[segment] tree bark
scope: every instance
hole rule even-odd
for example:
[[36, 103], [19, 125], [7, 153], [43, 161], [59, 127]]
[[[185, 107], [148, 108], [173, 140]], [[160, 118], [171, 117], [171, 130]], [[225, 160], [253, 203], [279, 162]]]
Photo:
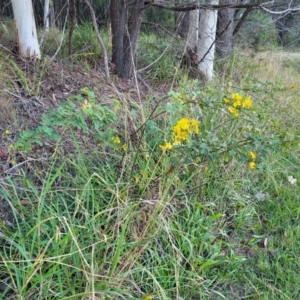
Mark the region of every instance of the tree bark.
[[[197, 54], [199, 63], [198, 64], [198, 70], [204, 77], [207, 81], [211, 81], [213, 77], [214, 62], [215, 44], [217, 17], [218, 11], [211, 9], [201, 10], [201, 16], [199, 26], [199, 38], [197, 48]], [[219, 0], [211, 0], [209, 3], [213, 5], [218, 4]]]
[[176, 32], [181, 38], [185, 40], [187, 39], [189, 24], [189, 12], [176, 12], [175, 15], [175, 24]]
[[134, 59], [136, 51], [137, 41], [141, 25], [143, 11], [145, 7], [144, 0], [137, 0], [130, 6], [132, 6], [130, 10], [131, 12], [129, 16], [129, 11], [128, 4], [126, 0], [111, 0], [110, 5], [110, 13], [112, 36], [112, 62], [115, 66], [117, 75], [124, 79], [130, 79], [132, 75], [132, 72], [134, 64]]
[[69, 5], [69, 12], [70, 20], [69, 37], [69, 56], [71, 56], [72, 55], [73, 45], [72, 39], [75, 25], [76, 17], [76, 11], [75, 0], [70, 0]]
[[14, 17], [16, 24], [18, 41], [19, 53], [22, 57], [31, 58], [33, 57], [40, 58], [40, 50], [38, 41], [35, 21], [32, 4], [31, 0], [12, 0], [13, 11], [14, 13]]
[[115, 0], [111, 0], [110, 5], [110, 15], [112, 35], [112, 62], [115, 66], [115, 70], [118, 75], [122, 77], [122, 70], [124, 50], [123, 51], [124, 40], [126, 25], [126, 21], [127, 5], [126, 1]]
[[129, 79], [132, 74], [132, 70], [134, 66], [134, 61], [137, 45], [138, 36], [139, 34], [142, 21], [142, 14], [144, 7], [144, 0], [141, 0], [136, 3], [133, 9], [130, 17], [128, 21], [127, 29], [125, 33], [124, 42], [123, 58], [122, 75], [123, 79]]
[[[223, 9], [218, 12], [217, 32], [216, 45], [216, 53], [221, 57], [227, 57], [231, 55], [233, 50], [233, 35], [234, 23], [235, 9], [233, 8], [225, 8], [227, 9]], [[227, 5], [237, 4], [239, 0], [225, 0], [222, 4], [229, 4]]]
[[49, 23], [50, 15], [50, 0], [45, 0], [44, 5], [44, 28], [45, 32], [48, 32], [49, 31], [49, 27], [50, 21]]
[[188, 49], [192, 50], [193, 52], [196, 51], [198, 43], [199, 33], [199, 18], [200, 10], [196, 9], [197, 10], [190, 11], [189, 14], [189, 25], [187, 37], [187, 45]]

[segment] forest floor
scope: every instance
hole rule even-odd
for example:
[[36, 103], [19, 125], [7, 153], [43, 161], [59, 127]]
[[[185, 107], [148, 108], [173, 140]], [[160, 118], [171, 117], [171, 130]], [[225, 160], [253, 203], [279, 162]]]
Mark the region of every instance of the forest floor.
[[[33, 153], [31, 152], [29, 158], [23, 151], [22, 153], [11, 151], [11, 146], [17, 141], [18, 137], [23, 130], [34, 129], [39, 125], [42, 115], [50, 109], [55, 109], [68, 98], [74, 96], [81, 94], [80, 90], [85, 87], [94, 92], [98, 103], [105, 106], [112, 107], [113, 99], [126, 99], [126, 101], [141, 105], [149, 92], [151, 82], [146, 83], [145, 80], [139, 80], [125, 81], [112, 74], [110, 80], [106, 79], [100, 67], [96, 69], [91, 68], [87, 69], [79, 63], [75, 64], [64, 61], [54, 61], [49, 63], [47, 58], [39, 62], [35, 61], [28, 61], [21, 59], [16, 55], [4, 53], [0, 53], [0, 131], [2, 135], [0, 142], [0, 180], [3, 184], [3, 178], [10, 175], [19, 176], [19, 172], [29, 167], [32, 160], [39, 160], [41, 156], [50, 158], [53, 153], [54, 148], [40, 151], [42, 147], [36, 146]], [[1, 199], [0, 206], [0, 216], [2, 221], [6, 220], [8, 224], [12, 224], [13, 218], [9, 204], [3, 199]], [[168, 87], [166, 83], [162, 83], [156, 86], [155, 90], [151, 89], [151, 93], [159, 97], [168, 93]]]
[[107, 80], [100, 68], [95, 69], [91, 68], [85, 70], [86, 66], [61, 61], [48, 63], [47, 58], [43, 61], [39, 62], [28, 61], [19, 59], [17, 55], [10, 55], [2, 53], [0, 56], [1, 67], [0, 72], [0, 86], [1, 90], [0, 99], [0, 127], [2, 132], [9, 131], [9, 134], [3, 137], [0, 142], [1, 164], [2, 174], [9, 174], [11, 166], [9, 162], [12, 158], [9, 154], [9, 145], [15, 142], [19, 134], [25, 129], [33, 129], [39, 124], [42, 114], [51, 109], [57, 108], [60, 104], [70, 97], [79, 95], [82, 88], [87, 88], [95, 93], [97, 102], [102, 105], [112, 107], [113, 99], [125, 98], [129, 102], [141, 104], [150, 92], [157, 97], [164, 95], [168, 92], [169, 87], [167, 83], [156, 84], [153, 90], [150, 86], [154, 87], [150, 80], [123, 80], [112, 74], [110, 80]]

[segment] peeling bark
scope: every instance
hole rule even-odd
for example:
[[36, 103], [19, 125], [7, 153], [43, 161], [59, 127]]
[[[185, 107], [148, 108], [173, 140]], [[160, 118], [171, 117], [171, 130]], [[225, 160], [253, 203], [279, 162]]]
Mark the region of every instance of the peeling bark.
[[12, 4], [14, 13], [14, 18], [16, 23], [17, 33], [19, 52], [20, 56], [27, 58], [35, 57], [36, 58], [40, 58], [40, 50], [38, 41], [37, 36], [35, 20], [33, 10], [32, 4], [31, 0], [12, 0]]

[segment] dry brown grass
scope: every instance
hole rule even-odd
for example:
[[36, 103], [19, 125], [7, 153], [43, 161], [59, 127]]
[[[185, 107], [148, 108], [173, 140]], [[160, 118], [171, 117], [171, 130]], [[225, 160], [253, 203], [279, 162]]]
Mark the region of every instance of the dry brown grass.
[[259, 78], [262, 80], [274, 81], [279, 82], [283, 84], [290, 85], [296, 84], [300, 82], [300, 53], [292, 52], [273, 52], [269, 51], [265, 52], [259, 53], [254, 56], [254, 60], [260, 64], [259, 73]]
[[0, 127], [3, 131], [10, 128], [11, 124], [13, 124], [15, 119], [16, 119], [16, 115], [13, 103], [13, 99], [12, 98], [6, 91], [9, 85], [9, 78], [8, 74], [9, 66], [6, 59], [5, 60], [6, 56], [0, 54]]
[[12, 20], [9, 19], [5, 20], [1, 20], [0, 23], [0, 38], [3, 43], [3, 41], [8, 42], [12, 42], [10, 41], [17, 42], [16, 31], [15, 21], [11, 19]]

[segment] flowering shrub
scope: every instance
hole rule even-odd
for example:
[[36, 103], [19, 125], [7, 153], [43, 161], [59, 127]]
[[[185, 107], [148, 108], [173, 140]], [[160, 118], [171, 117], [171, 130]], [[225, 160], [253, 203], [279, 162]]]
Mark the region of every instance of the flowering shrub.
[[163, 151], [172, 149], [173, 146], [181, 145], [184, 142], [189, 142], [190, 137], [193, 133], [197, 134], [199, 131], [199, 127], [198, 123], [195, 119], [181, 118], [181, 119], [177, 121], [177, 123], [173, 126], [173, 130], [172, 143], [168, 142], [167, 141], [164, 145], [160, 145], [160, 147]]
[[[233, 159], [247, 163], [249, 168], [252, 170], [256, 169], [258, 165], [256, 152], [260, 152], [260, 160], [268, 151], [272, 151], [280, 146], [280, 141], [271, 136], [265, 124], [260, 121], [260, 116], [254, 107], [251, 96], [235, 92], [226, 93], [225, 97], [215, 86], [209, 86], [206, 90], [201, 90], [196, 80], [190, 85], [181, 86], [180, 92], [170, 91], [170, 101], [160, 108], [166, 112], [170, 123], [169, 130], [160, 130], [155, 129], [156, 133], [161, 132], [161, 142], [157, 144], [163, 153], [169, 153], [169, 155], [175, 162], [181, 160], [188, 164], [199, 165], [208, 168], [208, 165], [217, 165], [222, 162], [227, 163]], [[152, 124], [149, 132], [153, 128], [158, 128]], [[224, 91], [231, 90], [225, 87]]]
[[[197, 81], [182, 86], [179, 92], [170, 91], [169, 100], [165, 105], [157, 106], [158, 115], [166, 115], [164, 124], [151, 117], [142, 126], [142, 135], [135, 134], [138, 138], [137, 151], [143, 147], [144, 154], [150, 149], [155, 152], [157, 148], [164, 154], [168, 154], [174, 164], [181, 163], [195, 165], [208, 169], [221, 163], [227, 163], [234, 159], [248, 164], [249, 169], [259, 168], [259, 162], [255, 153], [259, 153], [260, 161], [266, 153], [279, 148], [283, 140], [269, 131], [269, 126], [265, 125], [269, 120], [265, 117], [262, 123], [261, 114], [256, 112], [251, 97], [242, 93], [233, 92], [229, 87], [220, 90], [212, 85], [202, 90]], [[14, 149], [32, 150], [32, 143], [43, 145], [45, 139], [60, 140], [62, 132], [75, 129], [92, 135], [99, 147], [110, 147], [117, 151], [127, 151], [129, 145], [122, 134], [118, 132], [116, 124], [111, 125], [119, 120], [116, 114], [118, 107], [114, 111], [107, 107], [96, 104], [94, 93], [85, 87], [79, 95], [71, 97], [57, 108], [44, 114], [40, 126], [34, 130], [22, 132]], [[132, 113], [132, 119], [137, 118]]]

